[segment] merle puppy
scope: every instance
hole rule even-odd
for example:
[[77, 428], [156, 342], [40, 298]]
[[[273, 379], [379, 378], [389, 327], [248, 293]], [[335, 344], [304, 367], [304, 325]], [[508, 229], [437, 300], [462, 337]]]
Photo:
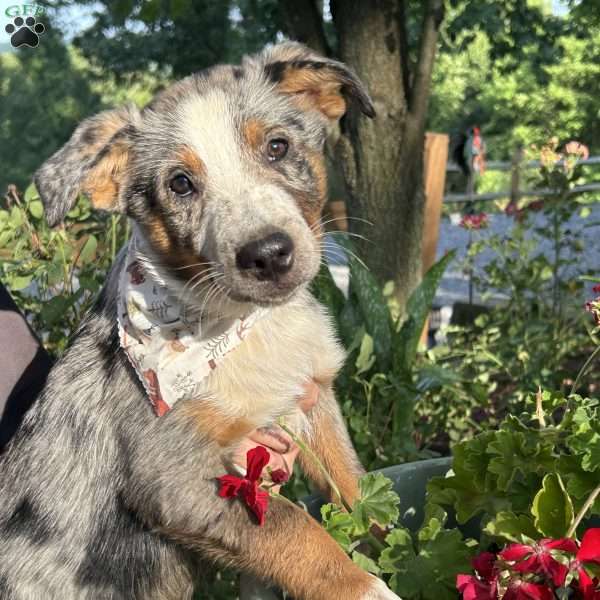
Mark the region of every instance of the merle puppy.
[[[360, 112], [374, 117], [372, 102], [354, 74], [341, 63], [320, 57], [299, 44], [283, 43], [244, 60], [241, 66], [218, 66], [175, 83], [142, 110], [127, 108], [104, 112], [81, 123], [68, 143], [42, 166], [34, 178], [51, 224], [59, 223], [82, 191], [98, 209], [123, 212], [132, 220], [134, 234], [121, 253], [93, 310], [87, 315], [0, 463], [0, 598], [14, 600], [189, 599], [207, 560], [229, 565], [279, 585], [298, 599], [383, 600], [397, 598], [382, 582], [358, 568], [319, 525], [301, 509], [273, 499], [262, 527], [242, 501], [219, 497], [217, 478], [235, 469], [230, 460], [240, 439], [257, 427], [270, 427], [282, 418], [307, 440], [331, 473], [347, 502], [353, 502], [362, 470], [350, 442], [331, 385], [344, 358], [327, 314], [306, 289], [319, 268], [322, 231], [319, 219], [327, 191], [323, 147], [329, 126], [345, 114], [353, 127]], [[309, 379], [318, 382], [320, 393], [318, 405], [304, 416], [295, 402]], [[327, 483], [310, 462], [303, 461], [303, 469], [328, 494]]]

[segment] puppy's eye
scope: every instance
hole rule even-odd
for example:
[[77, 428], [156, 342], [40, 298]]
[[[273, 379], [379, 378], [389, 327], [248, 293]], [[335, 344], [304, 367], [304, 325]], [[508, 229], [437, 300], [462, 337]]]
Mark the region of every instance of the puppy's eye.
[[272, 162], [278, 161], [284, 158], [288, 152], [289, 144], [287, 140], [283, 138], [270, 139], [267, 145], [267, 156], [269, 161]]
[[171, 180], [170, 185], [170, 189], [176, 194], [180, 196], [186, 196], [190, 194], [195, 190], [191, 182], [187, 176], [181, 174], [176, 176]]

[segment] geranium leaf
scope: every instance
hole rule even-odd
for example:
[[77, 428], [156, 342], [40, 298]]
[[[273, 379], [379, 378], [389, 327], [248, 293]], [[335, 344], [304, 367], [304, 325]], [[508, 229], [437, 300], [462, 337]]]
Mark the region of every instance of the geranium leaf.
[[383, 572], [392, 574], [390, 581], [390, 587], [403, 598], [419, 598], [423, 600], [448, 600], [456, 598], [456, 574], [470, 570], [469, 560], [471, 551], [458, 530], [440, 530], [435, 537], [421, 543], [418, 552], [415, 552], [409, 531], [402, 529], [396, 529], [385, 540], [391, 546], [383, 551], [380, 558], [380, 565]]
[[355, 533], [356, 524], [352, 517], [338, 506], [334, 504], [328, 503], [321, 507], [322, 524], [326, 530], [331, 536], [347, 552], [352, 542], [352, 537]]
[[372, 523], [376, 522], [381, 526], [386, 526], [396, 522], [399, 515], [398, 507], [400, 500], [398, 496], [393, 490], [393, 483], [381, 473], [369, 473], [361, 478], [359, 483], [361, 495], [354, 505], [352, 515], [359, 529], [366, 532]]
[[526, 515], [518, 515], [509, 511], [501, 511], [493, 519], [488, 522], [484, 528], [484, 532], [493, 537], [508, 541], [523, 543], [522, 535], [535, 539], [538, 537], [538, 533], [530, 516]]
[[398, 571], [404, 563], [415, 556], [415, 552], [411, 535], [409, 531], [402, 527], [397, 527], [386, 537], [385, 541], [388, 547], [381, 552], [379, 563], [382, 571], [386, 573], [394, 573]]
[[354, 562], [365, 571], [378, 575], [381, 573], [381, 570], [377, 564], [374, 560], [361, 553], [357, 551], [353, 551], [351, 556], [353, 561]]
[[545, 536], [556, 538], [564, 537], [566, 533], [573, 521], [573, 507], [571, 499], [568, 494], [559, 475], [555, 473], [550, 473], [545, 476], [542, 483], [542, 487], [536, 495], [533, 501], [531, 512], [535, 518], [534, 523], [537, 530]]

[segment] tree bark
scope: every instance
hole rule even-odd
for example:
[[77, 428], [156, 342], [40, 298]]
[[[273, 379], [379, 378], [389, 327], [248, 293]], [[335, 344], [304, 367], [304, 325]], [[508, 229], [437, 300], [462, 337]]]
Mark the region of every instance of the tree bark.
[[282, 22], [287, 33], [296, 40], [305, 44], [314, 50], [326, 56], [330, 56], [331, 52], [324, 30], [322, 14], [322, 1], [316, 0], [280, 0], [280, 7], [282, 18]]
[[421, 251], [424, 199], [423, 172], [424, 129], [430, 83], [442, 13], [441, 0], [430, 0], [426, 3], [418, 62], [411, 77], [407, 53], [405, 13], [402, 1], [384, 0], [331, 0], [332, 13], [339, 39], [339, 58], [349, 64], [366, 84], [374, 101], [377, 117], [372, 121], [351, 116], [342, 124], [342, 135], [337, 146], [337, 154], [343, 169], [348, 191], [348, 211], [350, 216], [369, 221], [370, 225], [360, 220], [350, 220], [350, 230], [369, 239], [359, 243], [360, 255], [381, 283], [393, 279], [399, 303], [402, 307], [421, 278]]

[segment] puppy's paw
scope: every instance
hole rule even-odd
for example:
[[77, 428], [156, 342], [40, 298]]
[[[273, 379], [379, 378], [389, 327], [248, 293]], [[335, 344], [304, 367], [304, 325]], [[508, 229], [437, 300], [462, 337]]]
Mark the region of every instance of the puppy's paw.
[[362, 596], [360, 600], [400, 600], [399, 597], [388, 588], [383, 581], [373, 576], [372, 580], [373, 582], [371, 588], [367, 593]]

